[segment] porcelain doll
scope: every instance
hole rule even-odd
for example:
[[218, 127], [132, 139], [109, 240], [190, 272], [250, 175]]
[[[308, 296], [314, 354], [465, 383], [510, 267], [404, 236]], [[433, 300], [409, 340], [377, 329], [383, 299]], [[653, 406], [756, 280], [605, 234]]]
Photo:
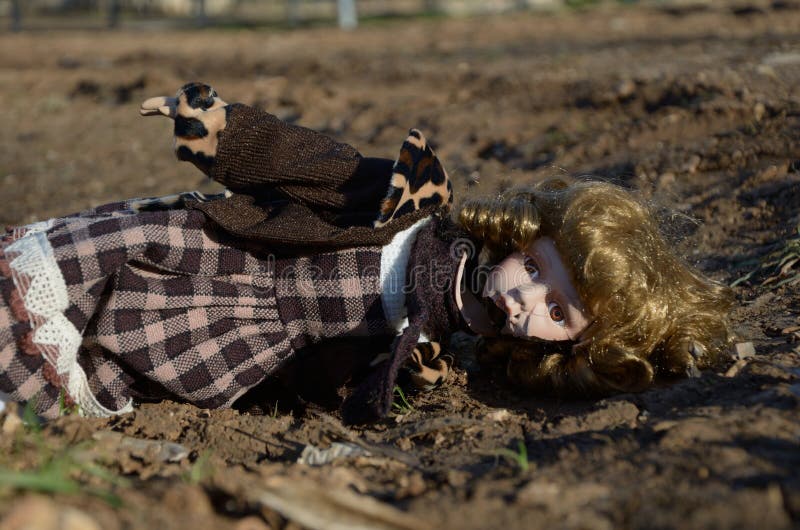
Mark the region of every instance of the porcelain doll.
[[0, 256], [0, 390], [14, 401], [34, 401], [38, 413], [51, 418], [73, 402], [84, 415], [107, 415], [130, 411], [134, 400], [179, 399], [207, 408], [226, 407], [287, 364], [305, 348], [348, 337], [373, 337], [390, 352], [376, 357], [372, 371], [345, 402], [342, 413], [349, 422], [371, 421], [388, 413], [398, 372], [405, 366], [418, 386], [436, 386], [449, 370], [441, 349], [458, 329], [487, 337], [487, 351], [509, 355], [509, 373], [514, 381], [535, 389], [595, 393], [641, 390], [659, 373], [678, 374], [713, 363], [730, 341], [726, 312], [731, 303], [728, 291], [684, 265], [666, 246], [647, 208], [626, 191], [606, 183], [552, 181], [464, 204], [454, 221], [448, 212], [453, 199], [449, 177], [420, 132], [412, 129], [396, 161], [364, 157], [352, 147], [245, 105], [227, 105], [209, 86], [195, 83], [184, 86], [174, 98], [151, 98], [140, 112], [174, 118], [175, 152], [227, 187], [227, 193], [216, 196], [188, 193], [166, 198], [129, 200], [6, 231]]

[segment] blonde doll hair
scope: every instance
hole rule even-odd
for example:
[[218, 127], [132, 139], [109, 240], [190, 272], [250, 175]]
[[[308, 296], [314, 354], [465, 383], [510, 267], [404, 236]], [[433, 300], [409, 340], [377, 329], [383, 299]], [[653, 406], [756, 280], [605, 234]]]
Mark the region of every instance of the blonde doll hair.
[[512, 189], [496, 199], [479, 199], [466, 202], [458, 213], [458, 221], [473, 237], [482, 242], [494, 259], [515, 251], [524, 251], [537, 237], [548, 236], [554, 240], [593, 322], [568, 351], [548, 348], [547, 343], [505, 339], [486, 340], [489, 355], [509, 355], [508, 373], [512, 380], [532, 389], [565, 393], [603, 394], [642, 390], [651, 384], [657, 375], [683, 375], [713, 365], [729, 347], [732, 336], [727, 315], [734, 301], [729, 289], [706, 278], [681, 261], [666, 243], [649, 208], [629, 191], [605, 182], [581, 181], [569, 184], [561, 180], [551, 180], [535, 186]]

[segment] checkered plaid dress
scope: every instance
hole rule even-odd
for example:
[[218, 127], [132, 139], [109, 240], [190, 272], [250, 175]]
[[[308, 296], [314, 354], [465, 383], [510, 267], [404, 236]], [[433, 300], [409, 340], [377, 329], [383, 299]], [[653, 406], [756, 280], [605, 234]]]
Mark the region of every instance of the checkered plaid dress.
[[17, 402], [34, 401], [37, 412], [46, 417], [58, 416], [60, 405], [75, 403], [84, 415], [108, 415], [129, 410], [133, 398], [177, 397], [207, 408], [226, 407], [285, 363], [297, 349], [328, 337], [393, 334], [384, 317], [380, 297], [380, 247], [359, 247], [298, 258], [280, 258], [212, 227], [202, 212], [184, 207], [185, 199], [203, 200], [202, 195], [176, 196], [173, 201], [137, 200], [111, 204], [75, 215], [8, 230], [0, 246], [0, 389]]

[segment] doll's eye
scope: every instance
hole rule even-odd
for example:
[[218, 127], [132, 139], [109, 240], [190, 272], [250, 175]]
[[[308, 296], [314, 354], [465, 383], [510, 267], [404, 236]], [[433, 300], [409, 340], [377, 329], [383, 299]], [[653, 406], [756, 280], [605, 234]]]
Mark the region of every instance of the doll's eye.
[[536, 279], [539, 274], [539, 270], [538, 266], [534, 260], [534, 259], [529, 256], [524, 256], [524, 266], [526, 271], [532, 279]]
[[553, 322], [563, 327], [566, 323], [565, 320], [565, 316], [563, 310], [558, 304], [554, 302], [550, 302], [548, 305], [549, 316]]

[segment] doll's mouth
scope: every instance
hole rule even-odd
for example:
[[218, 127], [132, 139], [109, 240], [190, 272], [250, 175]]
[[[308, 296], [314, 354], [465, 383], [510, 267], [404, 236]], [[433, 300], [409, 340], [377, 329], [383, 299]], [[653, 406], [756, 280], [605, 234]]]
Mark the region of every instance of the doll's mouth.
[[499, 331], [505, 327], [507, 318], [507, 314], [495, 304], [491, 298], [485, 297], [482, 299], [483, 305], [493, 326]]

